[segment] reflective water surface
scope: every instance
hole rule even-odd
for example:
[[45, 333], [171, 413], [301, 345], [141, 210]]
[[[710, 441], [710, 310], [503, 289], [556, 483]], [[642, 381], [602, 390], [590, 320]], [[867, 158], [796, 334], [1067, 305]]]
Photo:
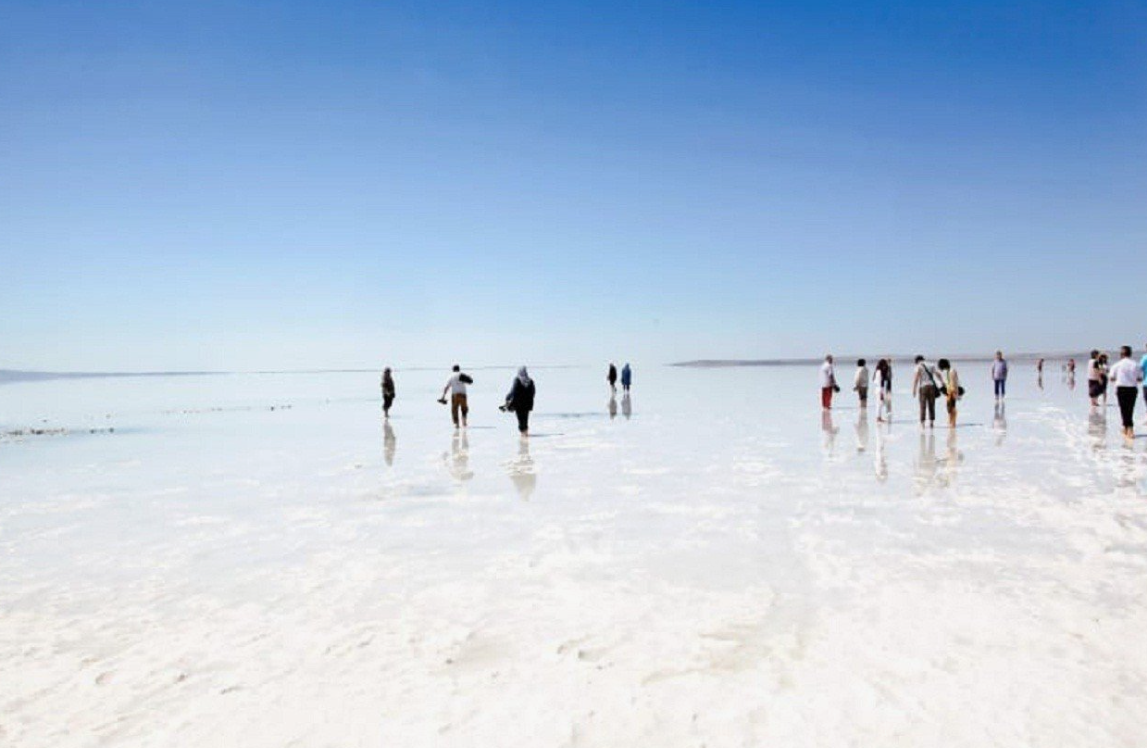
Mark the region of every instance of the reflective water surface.
[[1136, 745], [1146, 713], [1147, 656], [1137, 642], [1147, 621], [1141, 578], [1147, 566], [1147, 439], [1124, 442], [1113, 407], [1089, 410], [1084, 387], [1015, 367], [1006, 404], [994, 404], [986, 364], [957, 363], [967, 389], [957, 429], [920, 430], [910, 393], [898, 388], [884, 423], [843, 392], [832, 413], [821, 412], [814, 368], [699, 370], [640, 365], [632, 394], [611, 396], [598, 368], [533, 368], [539, 395], [528, 442], [518, 437], [513, 416], [497, 411], [515, 369], [474, 371], [469, 429], [456, 431], [437, 398], [449, 372], [395, 371], [398, 394], [389, 422], [381, 418], [376, 374], [349, 373], [48, 381], [0, 386], [0, 432], [45, 431], [0, 439], [0, 735], [14, 745], [379, 745], [539, 745], [845, 744], [864, 733], [872, 744], [955, 745], [1011, 744]]

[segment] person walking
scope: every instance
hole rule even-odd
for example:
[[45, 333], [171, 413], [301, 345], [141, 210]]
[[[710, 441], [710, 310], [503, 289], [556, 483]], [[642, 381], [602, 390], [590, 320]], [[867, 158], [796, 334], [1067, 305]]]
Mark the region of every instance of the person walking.
[[611, 391], [611, 395], [616, 393], [616, 385], [618, 377], [618, 372], [615, 364], [611, 362], [609, 365], [607, 373], [607, 381]]
[[383, 406], [384, 418], [388, 418], [390, 409], [392, 405], [396, 395], [395, 383], [393, 379], [391, 369], [387, 366], [383, 372], [381, 382], [381, 390], [383, 401]]
[[957, 405], [961, 394], [958, 373], [947, 358], [941, 358], [936, 366], [939, 370], [946, 401], [947, 412], [949, 417], [949, 428], [955, 428], [957, 417]]
[[834, 360], [832, 355], [828, 354], [819, 370], [819, 381], [820, 385], [822, 409], [827, 411], [831, 409], [832, 405], [832, 398], [834, 393], [838, 388], [835, 378]]
[[883, 414], [886, 410], [891, 421], [891, 371], [888, 359], [880, 359], [877, 364], [873, 376], [873, 380], [878, 390], [878, 411], [877, 422], [884, 422]]
[[858, 360], [853, 389], [858, 394], [859, 405], [862, 410], [867, 408], [869, 382], [869, 371], [866, 364], [866, 360], [862, 358]]
[[462, 372], [459, 365], [455, 364], [452, 368], [453, 373], [446, 384], [439, 402], [445, 404], [447, 403], [446, 395], [451, 395], [449, 400], [451, 416], [455, 428], [466, 427], [468, 414], [467, 385], [472, 384], [473, 380], [470, 376]]
[[1006, 382], [1008, 374], [1008, 365], [1003, 356], [1002, 351], [997, 350], [991, 368], [991, 377], [993, 381], [994, 389], [994, 395], [997, 402], [1002, 401], [1006, 395]]
[[628, 362], [624, 364], [624, 365], [621, 371], [620, 379], [623, 390], [627, 394], [630, 390], [633, 376], [632, 374], [632, 370]]
[[935, 405], [939, 389], [932, 369], [921, 354], [915, 357], [915, 367], [912, 390], [913, 396], [918, 397], [920, 410], [920, 422], [922, 427], [927, 417], [929, 427], [933, 427], [935, 418]]
[[529, 415], [534, 406], [536, 387], [529, 375], [526, 366], [521, 366], [505, 399], [505, 403], [502, 409], [513, 412], [517, 417], [519, 432], [522, 437], [528, 437], [529, 421]]
[[1132, 347], [1124, 344], [1121, 348], [1119, 361], [1111, 367], [1110, 375], [1116, 386], [1116, 394], [1121, 416], [1123, 435], [1128, 439], [1134, 439], [1133, 414], [1140, 384], [1143, 380], [1143, 372], [1138, 363], [1132, 360]]

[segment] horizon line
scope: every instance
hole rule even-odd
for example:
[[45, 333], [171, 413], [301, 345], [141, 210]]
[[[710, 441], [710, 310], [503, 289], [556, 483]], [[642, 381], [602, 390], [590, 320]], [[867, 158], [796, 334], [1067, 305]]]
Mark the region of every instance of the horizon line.
[[[671, 363], [666, 365], [675, 367], [718, 368], [722, 367], [781, 366], [818, 364], [824, 361], [824, 357], [805, 357], [799, 358], [741, 359], [698, 359]], [[1023, 352], [1014, 354], [1006, 355], [1005, 359], [1026, 361], [1049, 360], [1064, 360], [1077, 357], [1084, 357], [1086, 353], [1061, 352], [1049, 353], [1040, 353]], [[917, 354], [894, 354], [874, 357], [860, 354], [832, 354], [835, 361], [845, 361], [853, 359], [871, 361], [887, 358], [894, 362], [912, 361]], [[949, 355], [955, 361], [973, 362], [990, 361], [994, 358], [993, 354], [975, 354]]]
[[[253, 369], [217, 370], [179, 370], [115, 371], [69, 371], [5, 368], [0, 368], [0, 381], [31, 381], [64, 378], [87, 378], [251, 375], [286, 374], [363, 373], [379, 373], [382, 369], [377, 367], [365, 368]], [[782, 358], [720, 359], [699, 359], [653, 364], [659, 366], [690, 368], [721, 368], [767, 366], [794, 366], [816, 364], [825, 360], [820, 357], [790, 357]], [[1040, 353], [1024, 352], [1006, 356], [1013, 360], [1063, 359], [1087, 355], [1083, 353], [1060, 352]], [[980, 362], [992, 360], [994, 354], [972, 354], [951, 356], [958, 361]], [[537, 370], [589, 367], [593, 365], [568, 363], [530, 366]], [[435, 371], [444, 367], [419, 365], [407, 367], [390, 367], [396, 371]], [[489, 370], [516, 369], [517, 365], [498, 365], [463, 367], [474, 371]], [[911, 361], [916, 354], [893, 354], [876, 358], [889, 358], [893, 361]], [[832, 355], [839, 360], [861, 359], [869, 357], [855, 354]]]

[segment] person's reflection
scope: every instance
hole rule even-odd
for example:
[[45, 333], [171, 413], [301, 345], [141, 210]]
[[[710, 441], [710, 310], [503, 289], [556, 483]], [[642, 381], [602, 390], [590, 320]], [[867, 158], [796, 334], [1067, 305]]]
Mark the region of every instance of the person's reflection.
[[855, 426], [857, 443], [857, 453], [863, 453], [867, 450], [869, 441], [869, 428], [866, 411], [862, 408], [859, 412], [858, 418]]
[[468, 438], [465, 432], [455, 431], [452, 437], [450, 453], [443, 456], [448, 470], [454, 479], [460, 481], [470, 480], [474, 475], [468, 464]]
[[509, 464], [508, 474], [522, 500], [529, 500], [536, 488], [537, 477], [530, 452], [529, 439], [521, 439], [519, 445], [519, 450], [517, 458]]
[[823, 446], [826, 455], [830, 457], [834, 454], [835, 444], [835, 438], [838, 431], [833, 420], [832, 410], [823, 410], [821, 427], [824, 433]]
[[945, 457], [938, 462], [944, 468], [943, 472], [940, 476], [940, 483], [945, 486], [949, 486], [954, 485], [959, 464], [963, 460], [963, 455], [959, 452], [957, 440], [958, 430], [954, 428], [948, 430]]
[[877, 480], [883, 483], [887, 481], [888, 477], [888, 468], [886, 452], [886, 429], [879, 423], [876, 430], [877, 437], [876, 442], [876, 449], [874, 461], [874, 469]]
[[917, 495], [923, 495], [935, 479], [938, 469], [938, 465], [935, 448], [935, 437], [932, 429], [926, 432], [922, 432], [919, 437], [919, 454], [916, 465], [915, 490]]
[[993, 427], [995, 432], [995, 442], [996, 446], [1002, 446], [1007, 433], [1006, 406], [1003, 401], [998, 401], [994, 407]]
[[611, 394], [608, 404], [608, 411], [610, 419], [612, 420], [616, 418], [618, 411], [618, 405], [617, 400], [615, 396]]
[[1088, 422], [1088, 433], [1092, 440], [1093, 449], [1099, 450], [1106, 446], [1107, 423], [1106, 416], [1106, 409], [1102, 407], [1092, 406], [1089, 413]]
[[385, 461], [388, 466], [392, 466], [394, 462], [396, 447], [396, 437], [389, 420], [384, 420], [384, 455]]
[[628, 419], [632, 416], [632, 402], [630, 394], [627, 392], [623, 394], [621, 403], [622, 413], [625, 418]]

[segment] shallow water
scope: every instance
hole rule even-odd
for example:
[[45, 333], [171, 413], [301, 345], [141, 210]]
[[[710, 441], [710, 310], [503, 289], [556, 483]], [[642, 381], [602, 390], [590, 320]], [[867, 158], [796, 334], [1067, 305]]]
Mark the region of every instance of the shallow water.
[[610, 403], [602, 369], [538, 369], [534, 437], [521, 444], [512, 417], [496, 411], [513, 369], [475, 371], [470, 429], [457, 434], [436, 399], [447, 373], [396, 371], [399, 396], [389, 425], [380, 419], [377, 374], [345, 373], [57, 380], [0, 386], [0, 431], [64, 429], [66, 434], [0, 437], [0, 738], [19, 746], [158, 745], [761, 745], [1137, 745], [1147, 710], [1147, 656], [1136, 643], [1147, 621], [1147, 439], [1123, 442], [1114, 406], [1090, 415], [1084, 391], [1049, 373], [1042, 386], [1015, 366], [1006, 412], [993, 409], [986, 364], [964, 364], [960, 428], [921, 433], [901, 366], [891, 425], [879, 425], [844, 392], [831, 418], [822, 418], [812, 367], [695, 370], [638, 366], [632, 399]]

